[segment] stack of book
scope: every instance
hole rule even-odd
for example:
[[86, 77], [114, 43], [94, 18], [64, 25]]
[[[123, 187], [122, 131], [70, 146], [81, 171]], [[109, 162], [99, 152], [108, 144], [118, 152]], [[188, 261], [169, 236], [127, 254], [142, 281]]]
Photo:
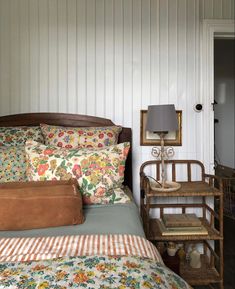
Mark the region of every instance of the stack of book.
[[159, 223], [161, 232], [163, 236], [168, 236], [187, 235], [208, 235], [208, 231], [207, 230], [202, 224], [199, 218], [194, 214], [164, 214], [162, 218]]

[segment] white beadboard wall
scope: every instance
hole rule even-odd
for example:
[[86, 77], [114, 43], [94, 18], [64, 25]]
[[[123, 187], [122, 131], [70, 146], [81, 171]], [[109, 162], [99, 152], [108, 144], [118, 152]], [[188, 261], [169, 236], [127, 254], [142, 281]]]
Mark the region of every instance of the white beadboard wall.
[[203, 19], [234, 19], [235, 8], [234, 4], [234, 0], [199, 0], [200, 10], [200, 17]]
[[24, 112], [64, 112], [86, 114], [110, 118], [113, 122], [133, 128], [133, 145], [134, 191], [137, 202], [139, 198], [139, 166], [145, 160], [151, 158], [151, 147], [140, 147], [140, 109], [146, 109], [149, 104], [175, 103], [177, 109], [183, 109], [183, 145], [175, 149], [177, 158], [195, 158], [203, 161], [203, 145], [201, 132], [202, 122], [202, 114], [194, 112], [193, 105], [200, 101], [199, 89], [200, 67], [200, 20], [205, 19], [234, 19], [234, 0], [40, 0], [0, 0], [0, 115]]

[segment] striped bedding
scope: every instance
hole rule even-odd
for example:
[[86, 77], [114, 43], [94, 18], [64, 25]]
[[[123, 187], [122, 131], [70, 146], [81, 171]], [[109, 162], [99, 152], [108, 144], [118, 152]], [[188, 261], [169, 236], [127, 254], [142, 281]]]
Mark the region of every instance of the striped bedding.
[[21, 261], [43, 260], [67, 256], [80, 256], [103, 255], [120, 256], [127, 255], [151, 258], [161, 263], [161, 256], [152, 244], [142, 237], [130, 235], [82, 235], [80, 236], [69, 236], [47, 237], [23, 238], [4, 238], [0, 240], [0, 262]]
[[0, 239], [0, 289], [65, 289], [74, 288], [105, 289], [114, 288], [121, 289], [130, 288], [134, 289], [141, 288], [184, 289], [189, 289], [190, 287], [185, 281], [166, 267], [165, 267], [157, 250], [149, 241], [142, 237], [127, 234], [121, 235], [91, 235], [48, 237], [18, 238], [4, 238]]

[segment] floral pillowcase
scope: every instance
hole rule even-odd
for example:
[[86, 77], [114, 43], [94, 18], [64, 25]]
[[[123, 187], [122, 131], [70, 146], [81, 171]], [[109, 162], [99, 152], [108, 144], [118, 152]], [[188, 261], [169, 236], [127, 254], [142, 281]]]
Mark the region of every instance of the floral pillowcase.
[[26, 158], [25, 147], [23, 146], [0, 146], [0, 183], [8, 182], [21, 181], [27, 181], [26, 170]]
[[123, 143], [99, 149], [71, 149], [69, 150], [45, 145], [32, 141], [27, 141], [25, 148], [28, 165], [27, 172], [28, 180], [34, 181], [43, 180], [67, 180], [71, 178], [77, 178], [81, 192], [83, 196], [83, 203], [88, 204], [124, 203], [130, 201], [129, 197], [123, 193], [120, 189], [124, 180], [125, 163], [129, 151], [130, 145], [129, 143]]
[[59, 147], [71, 149], [72, 148], [100, 148], [112, 145], [117, 144], [119, 133], [121, 132], [122, 128], [118, 126], [100, 127], [66, 127], [49, 125], [45, 124], [41, 124], [41, 128], [45, 141], [45, 145], [53, 145]]
[[26, 141], [30, 139], [41, 142], [45, 142], [39, 126], [28, 127], [24, 126], [17, 126], [15, 127], [0, 127], [0, 183], [8, 182], [21, 181], [27, 181], [26, 170], [26, 155], [24, 145]]
[[35, 141], [42, 142], [43, 144], [44, 140], [41, 130], [39, 126], [29, 127], [24, 126], [20, 126], [18, 127], [0, 127], [0, 147], [3, 146], [17, 146], [24, 145], [26, 141], [27, 140], [31, 139]]

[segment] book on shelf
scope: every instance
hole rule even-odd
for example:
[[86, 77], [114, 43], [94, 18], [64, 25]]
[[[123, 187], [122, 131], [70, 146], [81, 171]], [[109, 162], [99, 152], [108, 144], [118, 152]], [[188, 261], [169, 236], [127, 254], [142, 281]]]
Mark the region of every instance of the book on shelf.
[[195, 215], [197, 214], [191, 213], [193, 214], [163, 214], [162, 221], [163, 221], [165, 226], [168, 227], [197, 227], [201, 226], [201, 222], [199, 218]]
[[159, 220], [159, 226], [162, 236], [168, 236], [187, 235], [208, 235], [208, 231], [207, 230], [203, 225], [197, 226], [171, 227], [166, 227], [163, 221], [161, 220]]

